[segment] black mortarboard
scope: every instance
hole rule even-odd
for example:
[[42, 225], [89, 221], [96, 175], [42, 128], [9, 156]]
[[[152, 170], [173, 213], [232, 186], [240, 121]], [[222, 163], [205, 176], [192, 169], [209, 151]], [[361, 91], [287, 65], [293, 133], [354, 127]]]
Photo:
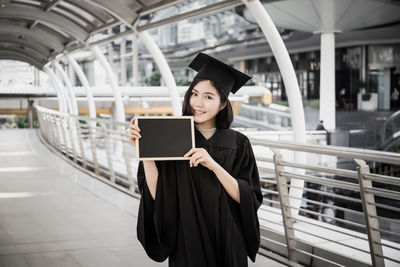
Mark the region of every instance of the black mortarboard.
[[227, 97], [230, 92], [235, 93], [251, 78], [247, 75], [230, 66], [229, 66], [218, 60], [214, 58], [203, 53], [199, 53], [193, 60], [189, 65], [189, 67], [198, 72], [195, 78], [198, 78], [210, 80], [216, 83], [223, 88]]

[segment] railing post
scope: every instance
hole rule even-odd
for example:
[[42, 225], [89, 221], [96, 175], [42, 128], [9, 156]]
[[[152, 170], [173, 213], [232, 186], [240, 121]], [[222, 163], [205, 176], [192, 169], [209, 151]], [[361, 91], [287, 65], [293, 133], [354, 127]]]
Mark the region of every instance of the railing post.
[[51, 133], [47, 131], [46, 135], [44, 129], [48, 127], [48, 124], [46, 119], [45, 114], [38, 111], [35, 112], [38, 112], [39, 128], [41, 136], [44, 137], [50, 144], [50, 139], [49, 135], [51, 135]]
[[[39, 124], [40, 130], [43, 136], [44, 135], [46, 131], [47, 141], [50, 143], [54, 143], [54, 138], [53, 134], [54, 134], [52, 130], [50, 130], [51, 126], [50, 116], [48, 114], [41, 112], [38, 115], [39, 118], [41, 118]], [[37, 112], [39, 112], [38, 110]]]
[[113, 167], [112, 156], [111, 146], [108, 134], [108, 130], [106, 125], [102, 125], [102, 127], [104, 135], [104, 141], [106, 153], [106, 156], [109, 170], [110, 180], [113, 183], [115, 183], [115, 172]]
[[[59, 133], [60, 134], [57, 124], [56, 119], [54, 118], [55, 116], [51, 114], [48, 114], [49, 123], [49, 127], [51, 128], [53, 139], [53, 141], [55, 148], [60, 150], [61, 151], [60, 137]], [[57, 135], [56, 133], [57, 130]]]
[[97, 160], [96, 145], [95, 147], [94, 132], [92, 126], [93, 125], [89, 122], [88, 124], [89, 136], [90, 143], [92, 155], [93, 164], [95, 173], [97, 175], [99, 175], [100, 171], [99, 170], [99, 165]]
[[357, 170], [361, 196], [363, 207], [363, 211], [365, 219], [366, 227], [370, 249], [372, 264], [374, 266], [384, 267], [385, 265], [383, 254], [379, 229], [379, 225], [375, 203], [374, 194], [370, 192], [366, 191], [366, 188], [372, 188], [372, 181], [365, 178], [365, 174], [371, 173], [369, 167], [364, 160], [353, 159], [358, 165]]
[[65, 118], [64, 116], [62, 117], [58, 117], [60, 125], [61, 131], [62, 137], [63, 135], [64, 145], [64, 150], [66, 151], [64, 151], [67, 157], [69, 156], [69, 151], [67, 139], [66, 134], [66, 125], [64, 123]]
[[73, 156], [73, 159], [74, 163], [77, 163], [77, 152], [75, 148], [74, 133], [75, 135], [74, 127], [74, 123], [72, 122], [73, 118], [72, 119], [71, 114], [67, 119], [66, 121], [70, 132], [71, 147]]
[[[48, 138], [48, 142], [51, 143], [49, 142], [53, 143], [54, 147], [56, 147], [56, 139], [52, 123], [52, 119], [50, 115], [43, 112], [41, 115], [43, 117], [44, 125], [43, 125], [45, 128], [41, 131], [43, 131], [47, 132]], [[42, 127], [43, 126], [41, 124], [40, 127]]]
[[126, 142], [124, 142], [124, 135], [126, 135], [126, 131], [121, 127], [118, 127], [118, 130], [120, 134], [122, 145], [122, 149], [123, 155], [125, 162], [126, 169], [127, 173], [127, 178], [129, 183], [130, 189], [132, 189], [134, 184], [133, 173], [132, 174], [131, 164], [131, 160], [129, 156], [129, 154], [125, 145], [126, 145]]
[[74, 117], [76, 130], [77, 138], [79, 145], [79, 146], [81, 152], [81, 156], [83, 168], [87, 169], [87, 164], [85, 155], [85, 151], [82, 139], [82, 135], [80, 127], [79, 119], [78, 117]]
[[287, 181], [286, 177], [285, 177], [280, 174], [283, 170], [283, 166], [279, 165], [279, 162], [283, 160], [282, 155], [279, 150], [270, 148], [274, 154], [273, 158], [274, 162], [275, 169], [276, 175], [277, 187], [279, 194], [280, 205], [281, 209], [286, 240], [288, 254], [288, 258], [290, 261], [297, 262], [295, 248], [296, 250], [296, 243], [290, 205]]

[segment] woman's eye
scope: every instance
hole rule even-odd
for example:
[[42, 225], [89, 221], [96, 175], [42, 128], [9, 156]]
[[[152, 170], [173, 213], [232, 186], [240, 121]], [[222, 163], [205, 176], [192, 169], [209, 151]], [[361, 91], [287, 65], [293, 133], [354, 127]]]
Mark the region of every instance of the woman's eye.
[[196, 96], [198, 95], [194, 92], [193, 92], [190, 94]]
[[210, 96], [205, 96], [206, 99], [212, 99], [212, 97]]

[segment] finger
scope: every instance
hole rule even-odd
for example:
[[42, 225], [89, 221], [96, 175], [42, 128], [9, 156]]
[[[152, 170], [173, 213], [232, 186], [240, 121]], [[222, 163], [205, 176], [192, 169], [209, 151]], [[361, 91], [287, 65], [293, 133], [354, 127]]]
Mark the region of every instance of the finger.
[[136, 124], [132, 124], [128, 127], [131, 129], [135, 129], [134, 130], [140, 131], [140, 129]]
[[139, 131], [135, 129], [131, 129], [130, 128], [129, 133], [137, 135], [140, 135]]
[[139, 135], [130, 135], [130, 138], [139, 139], [142, 137]]
[[202, 155], [198, 152], [197, 151], [193, 152], [192, 156], [191, 154], [192, 159], [196, 160], [196, 159], [200, 157]]
[[197, 148], [193, 148], [189, 150], [184, 156], [185, 157], [189, 157], [194, 154], [197, 150]]
[[203, 155], [199, 153], [197, 153], [193, 155], [192, 158], [192, 162], [194, 167], [196, 167], [198, 165], [198, 161], [202, 159], [203, 157]]
[[129, 131], [130, 134], [139, 135], [141, 136], [139, 132], [139, 131], [132, 129]]
[[194, 167], [197, 167], [199, 163], [205, 162], [205, 158], [203, 157], [199, 157], [201, 158], [197, 158], [194, 162]]
[[192, 157], [190, 160], [190, 166], [193, 167], [194, 167], [194, 163], [196, 159]]

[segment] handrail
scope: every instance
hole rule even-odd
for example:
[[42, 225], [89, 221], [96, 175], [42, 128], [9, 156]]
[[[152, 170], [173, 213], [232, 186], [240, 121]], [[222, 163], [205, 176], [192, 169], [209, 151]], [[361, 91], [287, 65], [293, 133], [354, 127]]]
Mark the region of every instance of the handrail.
[[323, 154], [336, 156], [341, 157], [361, 159], [370, 161], [374, 161], [390, 163], [400, 165], [400, 154], [396, 153], [362, 149], [344, 147], [336, 146], [326, 146], [306, 144], [301, 144], [292, 142], [280, 141], [274, 141], [256, 138], [251, 139], [253, 145], [261, 145], [274, 148], [287, 149], [306, 152]]

